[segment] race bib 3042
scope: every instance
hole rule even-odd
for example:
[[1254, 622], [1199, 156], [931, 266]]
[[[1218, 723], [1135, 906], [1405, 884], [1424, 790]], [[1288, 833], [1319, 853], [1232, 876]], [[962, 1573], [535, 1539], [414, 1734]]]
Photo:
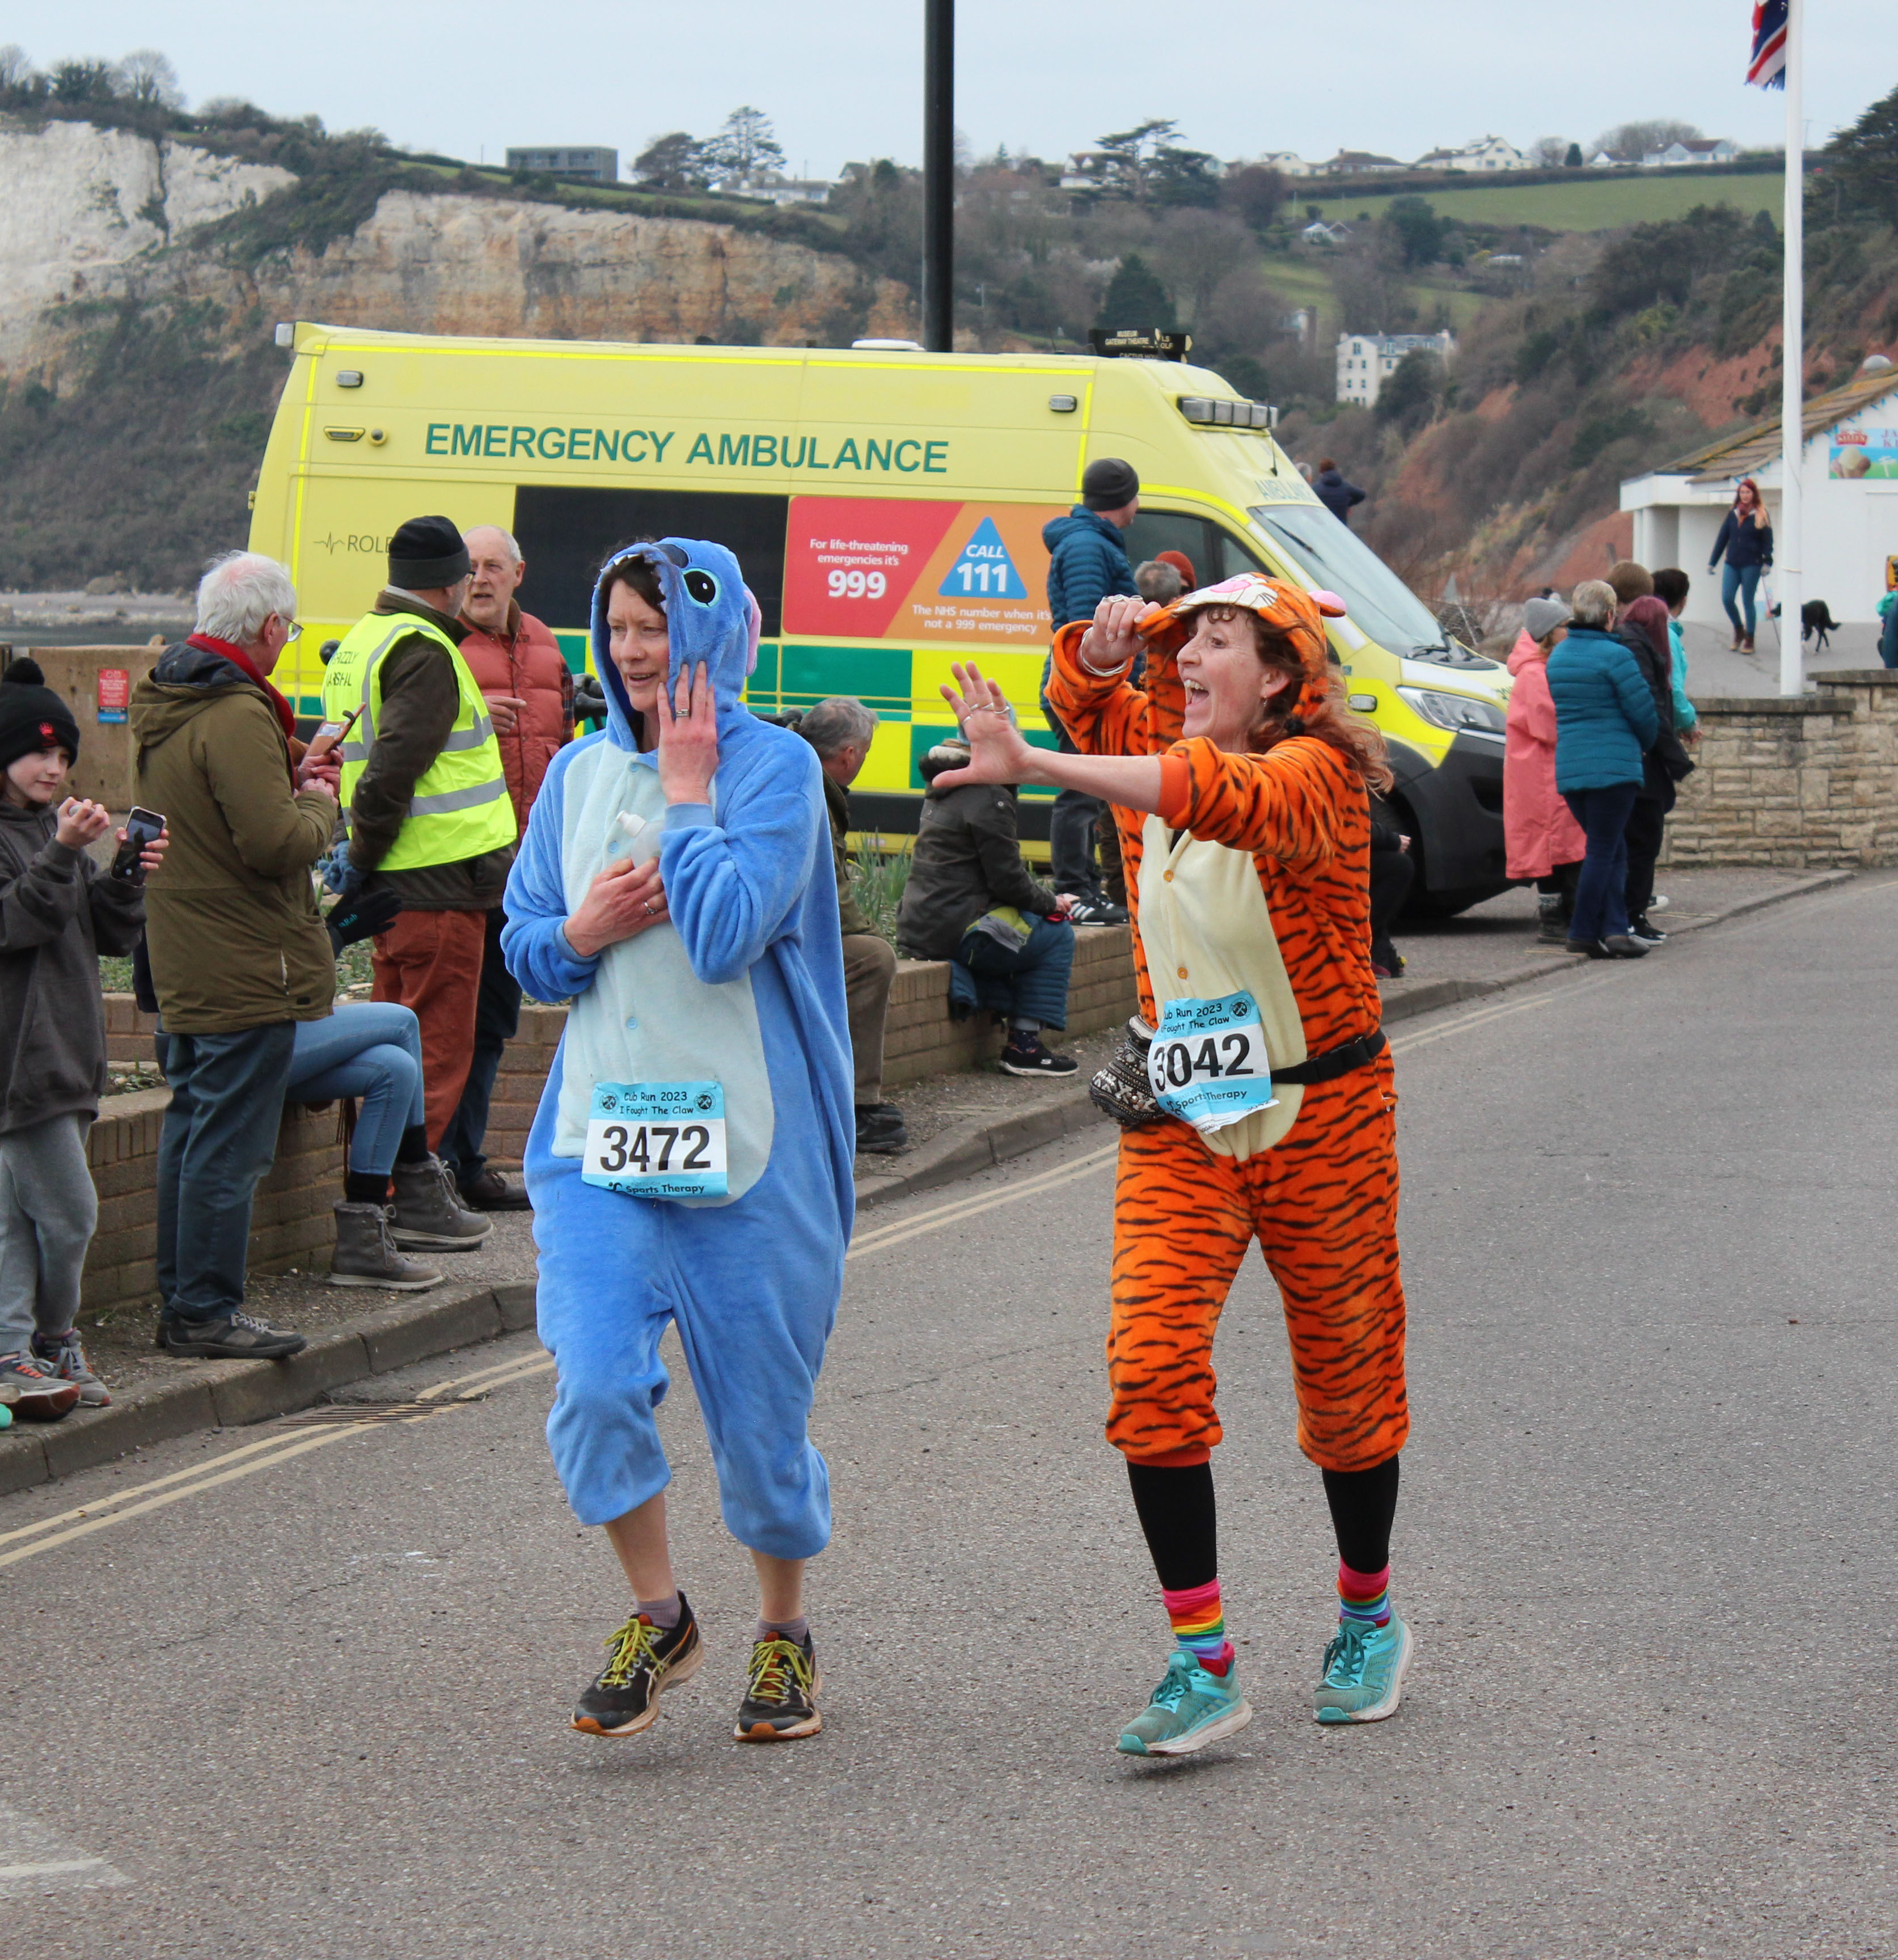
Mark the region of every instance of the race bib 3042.
[[1147, 1058], [1149, 1082], [1160, 1108], [1205, 1134], [1222, 1128], [1276, 1102], [1257, 1004], [1248, 991], [1216, 999], [1183, 998], [1166, 1002]]
[[597, 1083], [593, 1092], [583, 1155], [583, 1181], [628, 1195], [669, 1199], [724, 1196], [727, 1192], [726, 1137], [723, 1088], [716, 1080], [682, 1083]]

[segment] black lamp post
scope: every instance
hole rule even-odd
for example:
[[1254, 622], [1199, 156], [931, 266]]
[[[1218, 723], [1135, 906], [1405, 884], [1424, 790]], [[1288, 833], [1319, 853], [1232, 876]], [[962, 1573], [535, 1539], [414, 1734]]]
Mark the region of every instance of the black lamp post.
[[923, 338], [931, 351], [950, 352], [953, 348], [954, 175], [954, 0], [925, 0], [925, 95], [922, 291]]

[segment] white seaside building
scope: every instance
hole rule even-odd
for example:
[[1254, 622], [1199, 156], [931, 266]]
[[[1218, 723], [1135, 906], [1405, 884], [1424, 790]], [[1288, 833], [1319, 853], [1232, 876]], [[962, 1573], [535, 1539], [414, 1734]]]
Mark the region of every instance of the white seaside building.
[[1417, 159], [1413, 167], [1420, 170], [1474, 173], [1515, 170], [1533, 167], [1530, 159], [1505, 140], [1489, 135], [1454, 149], [1438, 148]]
[[1447, 364], [1453, 355], [1456, 345], [1454, 336], [1447, 329], [1432, 335], [1341, 335], [1337, 345], [1337, 399], [1369, 406], [1375, 405], [1383, 383], [1407, 355], [1419, 349], [1432, 352]]
[[[1871, 625], [1898, 552], [1898, 368], [1884, 356], [1872, 356], [1850, 381], [1804, 404], [1802, 599], [1823, 600], [1842, 625]], [[1678, 566], [1693, 580], [1685, 618], [1693, 623], [1723, 628], [1720, 574], [1706, 569], [1717, 535], [1742, 477], [1754, 478], [1776, 527], [1781, 503], [1781, 421], [1776, 418], [1755, 425], [1620, 486], [1620, 507], [1633, 514], [1633, 557], [1647, 567]], [[1762, 581], [1759, 603], [1763, 616], [1777, 600], [1771, 570]]]

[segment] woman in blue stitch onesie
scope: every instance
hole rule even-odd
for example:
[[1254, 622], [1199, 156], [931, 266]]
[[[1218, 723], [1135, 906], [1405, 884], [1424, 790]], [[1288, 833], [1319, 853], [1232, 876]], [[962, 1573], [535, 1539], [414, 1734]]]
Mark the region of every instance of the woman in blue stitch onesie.
[[789, 1740], [818, 1732], [819, 1676], [801, 1599], [804, 1564], [830, 1538], [828, 1475], [806, 1424], [838, 1299], [853, 1213], [853, 1083], [832, 856], [816, 755], [798, 736], [752, 717], [739, 697], [758, 650], [759, 613], [731, 553], [714, 543], [672, 539], [624, 548], [602, 569], [592, 603], [592, 647], [608, 705], [607, 728], [561, 751], [549, 769], [507, 889], [504, 956], [529, 995], [572, 1004], [526, 1152], [539, 1258], [539, 1334], [559, 1366], [548, 1440], [571, 1507], [583, 1524], [604, 1526], [634, 1592], [634, 1612], [608, 1640], [609, 1663], [580, 1698], [572, 1726], [595, 1736], [629, 1736], [652, 1725], [661, 1692], [695, 1673], [704, 1654], [698, 1622], [672, 1576], [663, 1494], [670, 1475], [653, 1419], [669, 1383], [658, 1351], [668, 1322], [676, 1327], [707, 1429], [726, 1526], [754, 1556], [761, 1605], [736, 1736], [743, 1741]]

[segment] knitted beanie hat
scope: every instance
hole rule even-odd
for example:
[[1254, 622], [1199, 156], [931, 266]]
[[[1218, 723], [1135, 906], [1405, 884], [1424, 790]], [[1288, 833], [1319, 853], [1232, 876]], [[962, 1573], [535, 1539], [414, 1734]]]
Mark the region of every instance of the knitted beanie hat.
[[0, 676], [0, 769], [31, 753], [63, 748], [73, 762], [78, 759], [80, 729], [69, 705], [45, 685], [43, 671], [30, 657], [15, 657]]

